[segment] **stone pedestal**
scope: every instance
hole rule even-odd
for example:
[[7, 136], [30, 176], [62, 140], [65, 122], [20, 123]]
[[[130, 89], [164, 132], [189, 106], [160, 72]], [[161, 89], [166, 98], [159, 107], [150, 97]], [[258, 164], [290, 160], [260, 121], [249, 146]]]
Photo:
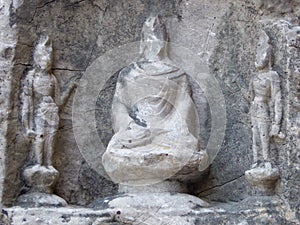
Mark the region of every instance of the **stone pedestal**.
[[56, 195], [52, 194], [36, 192], [31, 192], [20, 196], [17, 201], [18, 203], [18, 205], [25, 206], [37, 207], [44, 206], [54, 206], [58, 207], [65, 206], [67, 205], [66, 201], [62, 198]]
[[252, 190], [251, 190], [253, 195], [268, 195], [266, 196], [274, 195], [274, 191], [276, 183], [280, 176], [279, 177], [279, 172], [277, 168], [271, 166], [271, 163], [269, 166], [263, 167], [258, 167], [248, 170], [245, 172], [246, 178], [250, 185]]
[[[250, 197], [240, 202], [230, 203], [220, 203], [206, 207], [197, 204], [200, 200], [193, 196], [186, 196], [185, 194], [163, 195], [143, 195], [137, 196], [129, 195], [112, 198], [99, 199], [95, 205], [88, 208], [79, 208], [63, 207], [57, 208], [53, 207], [23, 208], [19, 207], [5, 208], [7, 212], [11, 225], [27, 224], [34, 225], [48, 224], [65, 225], [110, 225], [123, 224], [142, 225], [157, 224], [167, 225], [171, 224], [182, 225], [196, 225], [218, 224], [231, 225], [235, 224], [239, 225], [262, 224], [297, 224], [296, 219], [288, 214], [282, 206], [281, 200], [275, 197]], [[127, 205], [129, 202], [133, 207], [132, 208]], [[140, 204], [144, 207], [137, 208]]]
[[17, 201], [19, 205], [34, 206], [66, 206], [67, 204], [65, 200], [58, 196], [52, 194], [52, 188], [56, 181], [60, 173], [52, 166], [47, 166], [35, 165], [26, 168], [23, 173], [24, 178], [26, 183], [26, 185], [30, 187], [30, 191], [27, 193], [20, 196]]
[[129, 186], [120, 184], [119, 187], [119, 193], [134, 193], [132, 194], [139, 193], [167, 193], [165, 192], [174, 193], [187, 193], [187, 188], [186, 184], [180, 182], [175, 180], [171, 181], [167, 181], [169, 180], [150, 185], [136, 186]]

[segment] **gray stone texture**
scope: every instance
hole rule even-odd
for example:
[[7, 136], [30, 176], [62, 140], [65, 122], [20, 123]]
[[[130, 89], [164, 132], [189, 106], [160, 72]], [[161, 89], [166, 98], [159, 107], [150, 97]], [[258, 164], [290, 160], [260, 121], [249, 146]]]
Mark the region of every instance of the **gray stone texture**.
[[[31, 208], [27, 209], [19, 207], [14, 207], [7, 209], [8, 216], [11, 220], [11, 224], [22, 224], [27, 225], [36, 224], [89, 225], [87, 224], [98, 225], [124, 225], [128, 224], [135, 225], [139, 224], [144, 225], [160, 224], [163, 225], [191, 225], [205, 225], [210, 224], [239, 225], [276, 224], [292, 225], [297, 223], [289, 222], [290, 214], [284, 214], [281, 206], [282, 202], [277, 198], [268, 198], [263, 197], [246, 199], [240, 202], [236, 203], [219, 204], [204, 208], [196, 206], [187, 213], [188, 205], [196, 204], [192, 201], [180, 207], [171, 203], [176, 203], [176, 199], [181, 201], [180, 196], [173, 195], [173, 202], [169, 200], [172, 198], [165, 196], [171, 204], [156, 206], [152, 196], [151, 199], [141, 195], [145, 208], [138, 208], [134, 207], [129, 209], [126, 207], [126, 203], [131, 202], [126, 197], [120, 198], [118, 203], [119, 207], [116, 208], [112, 207], [107, 209], [108, 205], [115, 205], [115, 199], [106, 199], [103, 205], [106, 209], [100, 208], [101, 202], [98, 202], [98, 208], [78, 208], [74, 209], [68, 208]], [[132, 202], [135, 207], [139, 202]]]
[[[299, 73], [295, 72], [299, 65], [299, 48], [288, 46], [285, 33], [292, 27], [279, 20], [284, 20], [294, 25], [299, 25], [298, 13], [300, 9], [298, 1], [220, 0], [172, 0], [168, 1], [150, 0], [122, 0], [118, 1], [98, 0], [69, 1], [57, 0], [40, 0], [14, 1], [8, 0], [0, 2], [0, 128], [0, 194], [1, 203], [7, 206], [14, 205], [17, 197], [28, 189], [21, 174], [26, 166], [30, 165], [28, 144], [24, 136], [19, 116], [20, 104], [21, 79], [32, 66], [33, 49], [40, 34], [47, 33], [53, 41], [54, 55], [53, 72], [61, 85], [62, 91], [76, 76], [80, 77], [95, 59], [109, 50], [120, 45], [139, 40], [143, 21], [152, 13], [161, 14], [166, 21], [171, 42], [179, 43], [199, 55], [204, 71], [217, 78], [222, 89], [226, 101], [227, 121], [225, 138], [221, 149], [206, 174], [198, 183], [189, 185], [193, 194], [209, 201], [226, 203], [224, 213], [215, 212], [209, 216], [191, 215], [191, 224], [299, 224], [300, 201], [299, 187], [300, 183], [299, 162], [300, 142]], [[241, 90], [248, 88], [251, 75], [256, 72], [254, 64], [258, 37], [260, 29], [266, 30], [273, 44], [275, 59], [273, 68], [280, 75], [284, 109], [282, 128], [286, 135], [286, 140], [272, 140], [272, 157], [280, 171], [281, 179], [277, 184], [275, 191], [280, 200], [273, 201], [268, 198], [246, 200], [250, 192], [244, 173], [252, 163], [252, 136], [248, 102], [243, 98]], [[52, 165], [61, 173], [54, 189], [55, 194], [62, 197], [71, 205], [87, 205], [96, 199], [113, 195], [117, 192], [117, 186], [92, 170], [81, 155], [77, 147], [72, 130], [72, 96], [60, 116], [60, 126]], [[108, 144], [112, 134], [110, 106], [115, 87], [116, 77], [113, 73], [104, 90], [100, 91], [98, 100], [95, 106], [97, 123], [100, 138], [104, 144]], [[101, 217], [102, 212], [78, 211], [68, 208], [47, 210], [29, 209], [41, 218], [47, 218], [47, 213], [61, 219], [57, 224], [78, 220], [81, 214], [86, 221], [76, 222], [72, 224], [102, 224], [94, 221]], [[210, 123], [209, 106], [198, 85], [194, 83], [193, 96], [202, 117], [202, 141], [204, 148], [209, 136]], [[9, 208], [9, 214], [14, 224], [19, 224], [27, 211], [21, 208]], [[31, 217], [27, 224], [33, 224]], [[40, 224], [48, 224], [40, 221], [36, 221]], [[118, 224], [111, 221], [106, 223]]]

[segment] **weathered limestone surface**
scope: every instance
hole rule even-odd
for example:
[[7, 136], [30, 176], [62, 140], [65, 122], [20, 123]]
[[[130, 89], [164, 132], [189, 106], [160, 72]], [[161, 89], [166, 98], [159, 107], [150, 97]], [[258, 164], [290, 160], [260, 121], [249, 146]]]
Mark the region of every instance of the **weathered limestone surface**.
[[[0, 72], [1, 76], [1, 93], [0, 97], [1, 109], [1, 134], [0, 138], [1, 142], [1, 154], [0, 158], [1, 180], [1, 187], [3, 187], [5, 180], [5, 175], [7, 170], [5, 166], [5, 162], [6, 160], [5, 155], [5, 151], [7, 147], [8, 143], [6, 136], [8, 131], [8, 125], [9, 111], [7, 110], [10, 106], [10, 95], [11, 93], [10, 88], [12, 77], [12, 68], [13, 61], [14, 49], [16, 42], [15, 29], [10, 26], [10, 13], [9, 2], [5, 3], [1, 1], [1, 10], [0, 14], [1, 20], [1, 31], [0, 35], [1, 41], [0, 50], [1, 54], [0, 63], [1, 68]], [[1, 188], [1, 201], [3, 201], [3, 188]]]
[[[120, 45], [139, 40], [143, 22], [152, 13], [161, 14], [166, 23], [170, 38], [170, 55], [172, 59], [172, 42], [180, 44], [198, 55], [203, 68], [202, 72], [217, 78], [226, 102], [227, 120], [224, 143], [208, 171], [198, 183], [189, 185], [189, 192], [208, 201], [225, 203], [211, 206], [221, 210], [209, 212], [199, 208], [189, 214], [179, 216], [177, 208], [170, 207], [175, 216], [151, 213], [149, 218], [156, 217], [150, 222], [157, 224], [167, 221], [180, 221], [184, 224], [298, 224], [300, 217], [300, 201], [299, 197], [300, 169], [300, 132], [299, 45], [299, 3], [295, 0], [260, 1], [256, 0], [241, 1], [237, 0], [181, 0], [160, 1], [156, 0], [123, 0], [119, 1], [99, 0], [68, 1], [58, 0], [40, 0], [14, 1], [0, 1], [0, 131], [0, 184], [1, 204], [8, 206], [14, 205], [18, 196], [26, 192], [28, 188], [21, 175], [26, 165], [30, 164], [29, 144], [23, 134], [20, 116], [20, 94], [23, 89], [21, 81], [33, 65], [32, 53], [41, 33], [47, 33], [53, 42], [54, 55], [52, 71], [60, 86], [61, 90], [65, 90], [74, 79], [82, 76], [88, 67], [95, 59], [109, 50]], [[67, 201], [71, 206], [64, 208], [25, 209], [17, 207], [5, 208], [12, 224], [120, 224], [134, 220], [148, 224], [142, 215], [148, 216], [138, 211], [119, 217], [115, 209], [107, 209], [108, 205], [102, 204], [104, 208], [100, 209], [76, 208], [89, 204], [95, 200], [101, 206], [101, 198], [117, 194], [117, 186], [91, 169], [79, 152], [72, 129], [72, 96], [60, 114], [60, 122], [56, 145], [53, 156], [53, 166], [61, 173], [53, 192]], [[258, 39], [261, 29], [267, 32], [273, 46], [274, 62], [273, 70], [277, 72], [281, 82], [283, 110], [282, 131], [287, 135], [285, 139], [272, 139], [270, 147], [270, 156], [279, 170], [280, 178], [275, 185], [275, 197], [250, 197], [250, 189], [243, 172], [250, 169], [253, 162], [252, 155], [252, 137], [250, 115], [250, 104], [244, 97], [244, 90], [248, 90], [251, 78], [257, 71], [254, 64]], [[118, 71], [106, 83], [105, 89], [99, 91], [99, 96], [94, 109], [98, 132], [103, 144], [107, 145], [113, 134], [111, 116], [111, 105], [116, 83]], [[200, 116], [200, 145], [204, 150], [208, 141], [211, 125], [211, 112], [204, 92], [196, 82], [191, 80], [192, 96]], [[1, 216], [2, 221], [8, 221], [5, 212]]]
[[[119, 207], [114, 207], [114, 199], [107, 199], [103, 202], [97, 202], [98, 208], [71, 208], [67, 207], [63, 208], [32, 208], [26, 209], [18, 207], [8, 208], [7, 213], [11, 219], [12, 224], [54, 224], [99, 225], [112, 224], [116, 225], [127, 224], [141, 224], [145, 225], [152, 224], [158, 224], [167, 225], [171, 224], [186, 225], [195, 224], [195, 225], [218, 224], [232, 225], [280, 224], [286, 224], [288, 225], [297, 224], [289, 222], [286, 218], [290, 218], [288, 214], [284, 215], [281, 204], [282, 202], [277, 198], [256, 198], [246, 199], [237, 203], [233, 203], [214, 205], [207, 208], [203, 208], [195, 206], [192, 210], [187, 211], [188, 205], [194, 204], [191, 202], [180, 207], [176, 205], [176, 199], [181, 200], [179, 196], [174, 195], [173, 201], [169, 201], [169, 205], [165, 205], [155, 206], [153, 198], [157, 200], [157, 203], [160, 203], [160, 196], [141, 196], [145, 208], [134, 208], [136, 207], [127, 208], [126, 204], [130, 202], [130, 198], [125, 200], [126, 196], [124, 196], [124, 202], [118, 202]], [[139, 202], [136, 202], [132, 205], [139, 204]]]

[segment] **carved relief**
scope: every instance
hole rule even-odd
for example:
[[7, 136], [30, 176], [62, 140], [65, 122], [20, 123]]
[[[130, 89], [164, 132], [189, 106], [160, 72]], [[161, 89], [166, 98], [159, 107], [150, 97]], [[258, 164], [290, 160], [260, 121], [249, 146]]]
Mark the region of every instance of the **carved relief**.
[[255, 65], [258, 72], [252, 79], [250, 87], [251, 89], [250, 93], [251, 103], [251, 118], [253, 138], [253, 161], [252, 170], [246, 171], [246, 176], [249, 182], [255, 185], [264, 187], [266, 192], [272, 189], [275, 182], [279, 177], [278, 169], [274, 167], [273, 163], [270, 156], [270, 143], [272, 137], [284, 138], [286, 136], [281, 132], [282, 112], [283, 108], [282, 105], [280, 79], [278, 73], [272, 69], [273, 62], [272, 49], [268, 35], [264, 31], [260, 37], [257, 47], [256, 61]]
[[[142, 59], [124, 68], [119, 74], [112, 107], [113, 126], [115, 132], [102, 158], [104, 167], [113, 181], [124, 184], [135, 185], [149, 184], [160, 182], [173, 176], [186, 164], [197, 170], [200, 164], [208, 164], [206, 152], [199, 150], [197, 135], [196, 111], [191, 98], [187, 74], [179, 68], [174, 65], [167, 55], [166, 47], [167, 35], [164, 26], [158, 17], [151, 17], [146, 20], [142, 31], [141, 50]], [[196, 165], [195, 167], [188, 164]]]
[[[251, 93], [252, 102], [251, 107], [251, 116], [253, 136], [253, 151], [254, 167], [259, 165], [259, 161], [268, 162], [270, 161], [270, 138], [276, 136], [284, 138], [284, 136], [280, 129], [282, 117], [282, 108], [280, 79], [276, 71], [272, 70], [273, 59], [272, 58], [272, 47], [268, 36], [264, 32], [260, 38], [258, 46], [255, 65], [258, 71], [258, 73], [253, 77], [251, 87], [252, 88]], [[269, 107], [273, 105], [273, 109]], [[258, 156], [260, 152], [262, 156]]]
[[[64, 106], [69, 96], [75, 85], [71, 85], [61, 96], [60, 91], [56, 77], [51, 73], [52, 53], [52, 45], [48, 36], [42, 36], [36, 47], [34, 54], [34, 68], [25, 76], [23, 91], [21, 95], [21, 99], [23, 103], [21, 111], [21, 117], [26, 136], [31, 142], [31, 152], [34, 165], [26, 168], [23, 173], [27, 185], [31, 188], [30, 192], [44, 193], [51, 194], [53, 185], [54, 185], [59, 174], [52, 164], [52, 160], [59, 123], [59, 109]], [[46, 199], [41, 198], [34, 204], [45, 205], [66, 205], [65, 201], [57, 196], [52, 195]], [[24, 195], [19, 198], [19, 202], [26, 201], [35, 201], [32, 196]]]

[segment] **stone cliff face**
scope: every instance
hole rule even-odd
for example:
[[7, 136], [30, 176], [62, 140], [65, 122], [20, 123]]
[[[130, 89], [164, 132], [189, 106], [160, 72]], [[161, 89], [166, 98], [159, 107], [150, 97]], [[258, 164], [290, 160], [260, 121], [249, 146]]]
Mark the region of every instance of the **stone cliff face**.
[[[226, 107], [226, 129], [224, 141], [217, 155], [206, 174], [197, 182], [190, 183], [190, 193], [213, 202], [239, 202], [248, 197], [251, 193], [244, 174], [252, 165], [252, 138], [249, 101], [245, 98], [244, 91], [248, 90], [252, 76], [257, 72], [254, 64], [259, 33], [264, 30], [270, 38], [273, 47], [274, 61], [273, 69], [278, 73], [282, 93], [283, 113], [281, 128], [286, 137], [282, 139], [271, 139], [271, 157], [279, 170], [281, 178], [276, 185], [275, 192], [284, 204], [278, 211], [291, 224], [299, 219], [299, 164], [300, 114], [299, 65], [299, 19], [298, 14], [300, 7], [297, 1], [250, 1], [228, 0], [222, 1], [172, 0], [168, 1], [150, 0], [124, 0], [118, 1], [98, 0], [68, 1], [56, 0], [48, 1], [42, 0], [14, 1], [6, 0], [0, 2], [0, 102], [1, 106], [0, 117], [0, 181], [1, 204], [8, 206], [14, 205], [18, 196], [27, 191], [22, 171], [33, 163], [30, 151], [30, 142], [25, 138], [20, 116], [20, 109], [23, 103], [19, 96], [24, 89], [22, 81], [26, 75], [33, 67], [33, 52], [41, 34], [47, 34], [52, 41], [53, 47], [53, 59], [52, 72], [58, 80], [61, 90], [65, 90], [71, 82], [83, 76], [88, 68], [98, 57], [119, 46], [140, 40], [142, 25], [147, 17], [152, 14], [159, 14], [164, 18], [170, 39], [170, 57], [175, 56], [172, 52], [176, 44], [188, 49], [199, 56], [199, 62], [203, 70], [199, 72], [216, 77], [225, 99]], [[107, 179], [93, 170], [82, 156], [77, 145], [72, 128], [72, 115], [73, 93], [65, 106], [59, 113], [60, 121], [53, 159], [53, 164], [60, 174], [53, 192], [66, 200], [68, 204], [86, 206], [98, 198], [111, 196], [117, 193], [117, 186]], [[106, 148], [113, 134], [111, 115], [111, 104], [117, 78], [117, 70], [106, 82], [95, 103], [95, 117], [99, 137]], [[200, 120], [200, 145], [204, 150], [208, 142], [212, 124], [210, 107], [204, 91], [191, 77], [193, 99], [196, 104]]]
[[[75, 77], [81, 76], [94, 59], [110, 49], [139, 39], [140, 30], [145, 18], [153, 11], [169, 17], [179, 15], [179, 1], [172, 1], [165, 3], [159, 1], [133, 2], [122, 1], [118, 2], [100, 1], [72, 1], [68, 2], [60, 1], [17, 1], [15, 2], [4, 2], [1, 11], [3, 18], [3, 30], [1, 42], [5, 44], [2, 50], [5, 61], [3, 75], [4, 88], [9, 89], [1, 95], [9, 105], [3, 106], [4, 112], [3, 126], [11, 125], [7, 132], [3, 128], [3, 156], [4, 164], [13, 166], [4, 166], [4, 177], [7, 181], [3, 188], [6, 192], [2, 202], [9, 205], [13, 203], [21, 190], [25, 188], [20, 173], [26, 164], [31, 164], [28, 155], [28, 144], [24, 137], [19, 116], [20, 103], [19, 95], [22, 91], [21, 82], [27, 71], [32, 68], [32, 60], [33, 49], [38, 39], [41, 34], [48, 34], [53, 42], [54, 53], [53, 66], [52, 70], [62, 87]], [[76, 145], [72, 131], [71, 113], [72, 99], [60, 114], [61, 121], [55, 153], [53, 160], [61, 175], [58, 181], [56, 191], [71, 203], [84, 205], [89, 203], [96, 197], [105, 196], [115, 193], [116, 187], [110, 182], [101, 177], [91, 170], [82, 157]], [[108, 114], [104, 122], [106, 127], [111, 130], [110, 117]], [[111, 134], [105, 134], [104, 141], [108, 142]], [[13, 71], [10, 75], [5, 71]]]

